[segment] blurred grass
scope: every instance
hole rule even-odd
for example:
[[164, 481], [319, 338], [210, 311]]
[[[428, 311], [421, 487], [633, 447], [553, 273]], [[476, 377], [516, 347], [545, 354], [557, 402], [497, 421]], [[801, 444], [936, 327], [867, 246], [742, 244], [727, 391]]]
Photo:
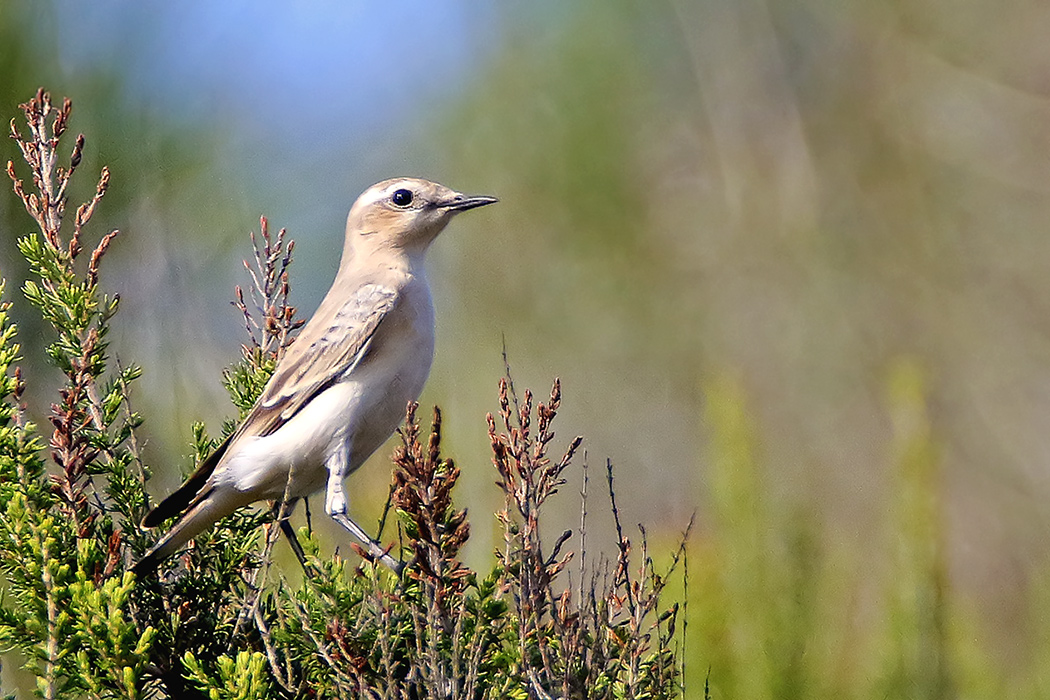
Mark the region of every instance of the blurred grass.
[[[894, 451], [888, 507], [881, 530], [883, 541], [863, 550], [842, 549], [813, 511], [771, 498], [764, 484], [762, 448], [746, 395], [738, 379], [722, 375], [708, 384], [704, 422], [710, 438], [708, 461], [711, 470], [710, 529], [690, 547], [689, 628], [687, 635], [687, 697], [696, 697], [707, 681], [713, 698], [955, 698], [1044, 697], [1034, 688], [1046, 672], [1039, 658], [1018, 668], [1012, 682], [996, 661], [996, 653], [976, 642], [972, 602], [947, 580], [943, 544], [946, 524], [941, 509], [941, 461], [928, 420], [923, 372], [913, 360], [901, 359], [888, 371], [885, 408], [894, 426]], [[1039, 629], [1046, 625], [1045, 602], [1035, 602], [1029, 610]], [[1011, 682], [1032, 688], [1031, 696], [1008, 692]]]

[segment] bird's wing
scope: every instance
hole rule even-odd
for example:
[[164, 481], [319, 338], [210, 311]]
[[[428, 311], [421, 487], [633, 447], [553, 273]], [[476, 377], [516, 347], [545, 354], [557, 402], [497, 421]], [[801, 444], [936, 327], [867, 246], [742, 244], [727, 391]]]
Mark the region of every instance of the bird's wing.
[[382, 321], [393, 308], [397, 300], [397, 290], [380, 284], [368, 284], [359, 288], [341, 305], [326, 313], [321, 311], [295, 340], [279, 363], [258, 401], [237, 433], [264, 436], [275, 432], [321, 392], [352, 371], [366, 354], [376, 331]]

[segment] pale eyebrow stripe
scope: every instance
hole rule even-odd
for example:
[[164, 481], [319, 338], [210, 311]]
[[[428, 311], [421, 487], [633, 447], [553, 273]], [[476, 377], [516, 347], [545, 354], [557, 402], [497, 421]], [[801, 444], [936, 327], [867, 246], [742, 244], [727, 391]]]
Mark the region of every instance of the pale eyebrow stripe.
[[408, 187], [403, 183], [395, 182], [380, 190], [378, 190], [370, 194], [370, 196], [364, 196], [359, 200], [359, 204], [365, 205], [369, 205], [388, 198], [394, 190]]

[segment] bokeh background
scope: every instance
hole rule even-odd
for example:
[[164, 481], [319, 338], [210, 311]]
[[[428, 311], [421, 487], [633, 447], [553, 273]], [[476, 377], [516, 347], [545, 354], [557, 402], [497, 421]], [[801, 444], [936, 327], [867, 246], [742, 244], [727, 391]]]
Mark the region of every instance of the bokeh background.
[[[88, 136], [83, 172], [109, 165], [114, 178], [93, 230], [123, 232], [106, 261], [104, 284], [123, 296], [111, 346], [117, 356], [145, 367], [133, 401], [143, 414], [155, 495], [173, 489], [187, 463], [190, 422], [204, 419], [215, 433], [232, 410], [218, 380], [243, 341], [241, 319], [229, 303], [260, 214], [297, 241], [291, 301], [308, 317], [334, 277], [346, 210], [364, 187], [394, 174], [422, 175], [463, 190], [500, 196], [501, 204], [458, 219], [429, 255], [439, 323], [438, 355], [423, 401], [445, 410], [447, 451], [465, 470], [458, 501], [472, 512], [471, 563], [483, 565], [499, 541], [492, 513], [500, 504], [488, 458], [484, 414], [494, 408], [504, 343], [518, 386], [544, 395], [558, 375], [566, 392], [559, 436], [584, 435], [591, 475], [589, 543], [612, 545], [602, 492], [604, 460], [612, 459], [625, 523], [646, 523], [652, 551], [669, 554], [693, 514], [688, 590], [673, 592], [688, 603], [687, 697], [702, 697], [706, 678], [714, 698], [1050, 697], [1050, 513], [1050, 8], [1033, 0], [872, 2], [853, 0], [411, 2], [167, 3], [0, 0], [0, 115], [9, 120], [40, 85], [75, 102], [72, 128]], [[0, 261], [13, 299], [24, 273], [12, 243], [32, 226], [12, 196], [0, 196]], [[389, 480], [385, 449], [351, 480], [352, 511], [375, 523]], [[582, 473], [576, 471], [552, 514], [554, 525], [577, 523]], [[21, 335], [29, 355], [46, 341], [27, 318]], [[51, 382], [47, 367], [30, 367], [30, 381]], [[95, 183], [81, 174], [81, 199]]]

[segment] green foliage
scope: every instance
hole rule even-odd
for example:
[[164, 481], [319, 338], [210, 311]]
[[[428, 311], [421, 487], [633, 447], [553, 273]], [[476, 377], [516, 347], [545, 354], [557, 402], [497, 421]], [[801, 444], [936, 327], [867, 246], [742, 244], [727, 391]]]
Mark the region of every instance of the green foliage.
[[63, 242], [60, 231], [67, 184], [80, 159], [83, 137], [75, 143], [68, 168], [56, 167], [56, 147], [68, 119], [69, 103], [55, 111], [43, 92], [23, 106], [31, 138], [15, 133], [39, 192], [27, 194], [9, 166], [16, 193], [41, 229], [18, 242], [32, 275], [23, 288], [27, 299], [56, 335], [44, 352], [66, 377], [49, 417], [53, 430], [48, 445], [57, 473], [45, 469], [45, 447], [20, 402], [26, 386], [16, 365], [20, 351], [6, 301], [0, 305], [0, 501], [4, 505], [0, 525], [0, 569], [6, 578], [8, 595], [0, 608], [0, 644], [4, 650], [19, 649], [37, 680], [37, 692], [44, 697], [141, 697], [149, 651], [155, 635], [153, 628], [141, 627], [126, 615], [135, 579], [129, 574], [118, 575], [126, 542], [93, 477], [104, 477], [106, 494], [121, 504], [115, 511], [125, 517], [142, 512], [144, 472], [140, 469], [130, 435], [140, 419], [126, 406], [126, 386], [139, 374], [135, 367], [121, 369], [108, 376], [105, 337], [118, 302], [98, 291], [98, 265], [114, 235], [103, 236], [82, 273], [77, 271], [81, 231], [105, 191], [109, 173], [104, 171], [93, 200], [77, 209], [72, 235]]
[[145, 697], [144, 688], [149, 654], [156, 632], [151, 626], [140, 632], [138, 626], [126, 613], [135, 578], [128, 572], [120, 578], [112, 577], [99, 584], [84, 580], [82, 576], [70, 587], [69, 611], [72, 619], [76, 621], [76, 663], [79, 676], [87, 692], [98, 697], [103, 697], [109, 692], [119, 697], [136, 698]]
[[[508, 556], [485, 578], [466, 568], [455, 558], [466, 537], [464, 513], [453, 508], [449, 497], [459, 471], [439, 454], [440, 414], [436, 412], [429, 440], [423, 445], [413, 411], [409, 414], [394, 461], [397, 466], [392, 501], [403, 523], [410, 563], [402, 579], [382, 567], [366, 563], [350, 572], [342, 558], [321, 559], [317, 542], [305, 531], [301, 533], [310, 573], [297, 588], [282, 580], [273, 594], [264, 598], [255, 616], [277, 682], [291, 698], [307, 687], [318, 697], [372, 696], [417, 697], [438, 693], [441, 697], [490, 698], [576, 697], [581, 698], [676, 697], [679, 666], [670, 646], [676, 607], [655, 616], [661, 584], [645, 556], [640, 568], [648, 580], [631, 580], [626, 553], [617, 562], [617, 575], [607, 591], [596, 586], [586, 590], [584, 604], [575, 603], [568, 589], [556, 594], [556, 577], [568, 559], [559, 553], [564, 539], [545, 551], [536, 539], [525, 539], [529, 520], [506, 512], [499, 517], [516, 525], [507, 528]], [[498, 452], [504, 484], [513, 481], [521, 493], [549, 494], [576, 447], [555, 463], [543, 457], [558, 403], [557, 390], [549, 403], [536, 407], [541, 419], [536, 443], [529, 436], [530, 394], [516, 414], [524, 420], [508, 433], [492, 432], [493, 440], [508, 449]], [[539, 510], [525, 506], [534, 525], [541, 521]], [[510, 406], [505, 382], [502, 395], [504, 412]]]
[[211, 700], [265, 700], [272, 697], [272, 689], [267, 671], [267, 658], [259, 652], [240, 651], [235, 658], [223, 655], [216, 660], [214, 672], [209, 673], [190, 651], [185, 654], [183, 662], [187, 670], [187, 677], [205, 691]]
[[248, 352], [244, 362], [238, 363], [224, 372], [223, 383], [241, 417], [247, 414], [251, 409], [273, 371], [277, 360], [272, 356], [266, 356], [257, 348]]

